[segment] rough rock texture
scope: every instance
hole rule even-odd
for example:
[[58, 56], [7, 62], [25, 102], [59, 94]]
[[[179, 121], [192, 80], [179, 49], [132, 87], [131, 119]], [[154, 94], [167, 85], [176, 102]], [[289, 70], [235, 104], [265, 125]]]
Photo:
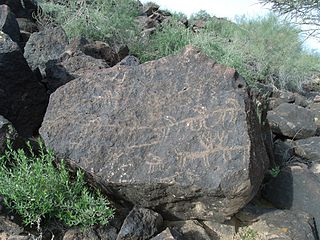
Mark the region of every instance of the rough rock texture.
[[30, 32], [28, 33], [33, 33], [39, 31], [38, 27], [36, 23], [28, 19], [24, 18], [18, 18], [16, 19], [18, 24], [21, 31]]
[[30, 37], [24, 49], [25, 50], [24, 55], [29, 65], [33, 69], [39, 68], [42, 75], [45, 76], [45, 68], [46, 64], [49, 60], [53, 60], [58, 59], [60, 55], [64, 52], [67, 45], [68, 41], [66, 34], [60, 26], [55, 28], [49, 28], [42, 31], [33, 33]]
[[205, 240], [219, 240], [218, 236], [215, 232], [211, 231], [206, 231], [203, 227], [203, 226], [199, 221], [194, 220], [190, 220], [186, 221], [168, 222], [168, 228], [170, 229], [171, 233], [176, 240], [194, 240], [198, 239]]
[[320, 192], [320, 178], [314, 174], [308, 169], [302, 166], [289, 166], [281, 170], [281, 173], [277, 177], [272, 179], [266, 186], [263, 191], [263, 196], [268, 200], [276, 207], [282, 209], [286, 209], [299, 210], [308, 213], [315, 218], [317, 226], [318, 232], [320, 232], [320, 210], [319, 206]]
[[274, 142], [274, 156], [275, 162], [277, 166], [284, 166], [287, 162], [291, 160], [294, 155], [294, 147], [292, 142], [290, 141], [283, 141], [279, 139]]
[[0, 5], [0, 31], [4, 32], [5, 33], [15, 42], [19, 44], [20, 42], [20, 31], [19, 26], [16, 19], [15, 15], [11, 12], [9, 7], [6, 5]]
[[87, 55], [97, 59], [104, 59], [107, 63], [108, 65], [113, 66], [118, 62], [118, 57], [116, 53], [113, 49], [113, 48], [108, 45], [107, 43], [99, 41], [95, 41], [95, 42], [84, 45], [82, 51]]
[[150, 239], [153, 240], [175, 240], [175, 239], [172, 235], [169, 228], [166, 228], [166, 229], [156, 236]]
[[320, 162], [320, 137], [310, 137], [312, 138], [303, 139], [295, 141], [295, 153], [301, 157], [302, 157], [311, 161], [316, 161]]
[[32, 136], [37, 131], [41, 124], [46, 108], [48, 100], [45, 88], [39, 83], [29, 67], [20, 50], [17, 44], [10, 39], [8, 35], [0, 32], [0, 114], [11, 122], [21, 136], [26, 137]]
[[309, 110], [299, 106], [293, 104], [283, 103], [272, 111], [268, 111], [268, 118], [272, 131], [277, 134], [290, 138], [295, 139], [301, 139], [311, 137], [315, 135], [317, 127], [315, 123], [315, 117], [313, 113]]
[[109, 193], [137, 205], [158, 210], [167, 217], [187, 219], [194, 218], [223, 220], [236, 212], [250, 201], [259, 188], [265, 172], [268, 167], [268, 159], [261, 136], [260, 127], [252, 102], [247, 93], [245, 82], [233, 69], [217, 64], [199, 51], [188, 46], [182, 53], [143, 64], [133, 68], [123, 67], [112, 68], [96, 72], [89, 72], [80, 79], [72, 81], [60, 88], [52, 95], [43, 124], [40, 131], [47, 146], [54, 149], [58, 156], [68, 160], [71, 165], [80, 167], [92, 175], [94, 180], [105, 187]]
[[311, 104], [310, 103], [309, 107], [311, 111], [315, 114], [315, 122], [317, 126], [317, 131], [316, 135], [319, 136], [320, 136], [320, 102], [315, 102]]
[[100, 227], [97, 229], [88, 229], [85, 231], [81, 230], [80, 228], [76, 228], [70, 229], [64, 234], [63, 239], [64, 240], [116, 240], [117, 236], [117, 234], [116, 229], [110, 226], [105, 226], [107, 227]]
[[[255, 206], [249, 205], [235, 215], [237, 218], [244, 223], [248, 224], [248, 226], [242, 226], [238, 229], [238, 233], [234, 240], [252, 239], [267, 240], [275, 239], [280, 240], [296, 240], [300, 239], [311, 240], [319, 240], [314, 220], [311, 215], [304, 212], [298, 211], [294, 211], [273, 209], [269, 209], [259, 208]], [[248, 236], [252, 236], [251, 238]]]
[[11, 141], [15, 139], [16, 137], [16, 132], [14, 128], [10, 122], [2, 116], [0, 114], [0, 156], [4, 153], [6, 146], [7, 138], [11, 139]]
[[163, 222], [162, 216], [159, 214], [151, 210], [142, 208], [136, 208], [135, 206], [125, 219], [118, 235], [117, 240], [129, 240], [133, 239], [142, 240], [146, 240], [159, 233]]
[[96, 59], [90, 56], [88, 56], [79, 51], [78, 51], [70, 55], [66, 54], [64, 57], [57, 60], [50, 60], [46, 65], [46, 70], [45, 68], [46, 76], [46, 81], [47, 87], [52, 94], [55, 90], [59, 87], [76, 78], [81, 76], [85, 72], [89, 70], [95, 70], [99, 71], [101, 69], [110, 67], [105, 61], [101, 59]]
[[[228, 223], [223, 224], [213, 221], [204, 221], [203, 224], [204, 228], [207, 229], [207, 233], [208, 232], [214, 232], [217, 237], [216, 238], [216, 239], [221, 240], [228, 240], [233, 239], [236, 233], [236, 224], [234, 220], [232, 219], [233, 220], [226, 222]], [[214, 235], [213, 233], [211, 234]]]
[[24, 229], [19, 226], [15, 223], [9, 220], [5, 217], [4, 216], [0, 216], [0, 240], [30, 240], [35, 239], [35, 236], [24, 234]]
[[32, 0], [0, 0], [0, 5], [3, 4], [8, 5], [17, 18], [25, 18], [32, 19], [32, 15], [37, 9], [36, 1]]
[[134, 56], [130, 55], [126, 57], [120, 61], [117, 65], [120, 66], [118, 65], [133, 66], [138, 66], [140, 63], [139, 59]]

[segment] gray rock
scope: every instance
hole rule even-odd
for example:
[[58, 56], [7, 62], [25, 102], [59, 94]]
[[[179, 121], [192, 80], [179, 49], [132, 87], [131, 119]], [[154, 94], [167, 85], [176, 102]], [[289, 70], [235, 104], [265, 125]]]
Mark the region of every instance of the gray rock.
[[24, 31], [26, 32], [33, 33], [39, 31], [37, 24], [29, 19], [23, 18], [18, 18], [16, 19], [20, 29], [20, 31]]
[[63, 240], [116, 240], [117, 236], [116, 229], [110, 226], [103, 226], [105, 227], [100, 227], [96, 229], [93, 228], [87, 229], [84, 232], [83, 229], [77, 228], [70, 229], [64, 233]]
[[46, 65], [46, 70], [45, 68], [46, 75], [46, 79], [47, 87], [52, 94], [55, 90], [59, 87], [74, 79], [79, 77], [83, 75], [87, 71], [91, 71], [95, 70], [99, 71], [101, 69], [110, 67], [105, 61], [101, 59], [96, 59], [90, 56], [84, 54], [78, 51], [70, 55], [66, 54], [58, 60], [50, 60]]
[[16, 19], [15, 15], [11, 12], [9, 7], [6, 5], [0, 5], [0, 31], [4, 32], [5, 33], [15, 42], [19, 44], [20, 44], [20, 31], [19, 26]]
[[219, 240], [219, 239], [218, 235], [214, 232], [206, 231], [203, 226], [199, 221], [193, 220], [190, 220], [186, 221], [182, 221], [170, 222], [167, 224], [174, 239], [179, 240]]
[[310, 111], [312, 111], [315, 115], [315, 121], [317, 128], [316, 136], [320, 136], [320, 102], [315, 102], [309, 105]]
[[117, 65], [132, 66], [138, 66], [140, 63], [139, 59], [134, 56], [130, 55], [126, 57], [120, 61]]
[[123, 67], [110, 68], [97, 72], [88, 72], [80, 79], [69, 82], [51, 95], [50, 102], [41, 130], [41, 134], [47, 146], [54, 149], [58, 156], [68, 160], [71, 165], [80, 167], [92, 175], [94, 179], [119, 198], [129, 201], [134, 204], [153, 209], [160, 209], [166, 217], [185, 219], [197, 218], [210, 220], [215, 219], [223, 220], [236, 212], [251, 200], [259, 188], [269, 163], [261, 136], [260, 128], [253, 104], [248, 95], [244, 80], [233, 69], [217, 64], [195, 48], [187, 47], [182, 53], [139, 65], [133, 68]]
[[284, 136], [293, 139], [301, 139], [311, 137], [315, 135], [317, 127], [315, 123], [315, 117], [313, 113], [309, 110], [299, 106], [293, 104], [283, 103], [272, 111], [268, 111], [268, 118], [272, 131], [276, 134]]
[[279, 139], [274, 142], [274, 155], [275, 161], [277, 166], [284, 166], [294, 155], [294, 148], [293, 143], [287, 141], [283, 141]]
[[239, 212], [236, 216], [240, 221], [240, 226], [238, 230], [238, 234], [233, 238], [229, 238], [234, 240], [251, 239], [268, 240], [272, 239], [287, 240], [296, 240], [301, 239], [315, 240], [319, 239], [316, 230], [315, 222], [312, 216], [304, 212], [299, 211], [295, 211], [272, 209], [265, 209], [250, 205], [244, 209]]
[[175, 239], [172, 235], [169, 228], [166, 228], [166, 229], [156, 236], [150, 239], [153, 240], [175, 240]]
[[143, 14], [147, 15], [148, 16], [152, 15], [155, 12], [161, 7], [155, 3], [151, 2], [149, 2], [143, 5]]
[[[289, 166], [282, 169], [280, 173], [277, 177], [272, 179], [265, 187], [263, 191], [263, 196], [268, 200], [276, 207], [282, 209], [289, 209], [301, 211], [308, 213], [315, 218], [319, 233], [320, 219], [320, 210], [319, 206], [320, 192], [320, 178], [312, 173], [310, 170], [305, 167], [299, 166]], [[300, 239], [305, 239], [303, 238], [297, 238]]]
[[50, 60], [54, 60], [58, 59], [60, 55], [64, 52], [66, 47], [68, 43], [67, 35], [61, 27], [54, 28], [49, 28], [42, 31], [33, 33], [30, 37], [24, 49], [25, 50], [24, 55], [29, 65], [33, 69], [39, 68], [42, 75], [45, 76], [45, 71], [46, 63]]
[[320, 137], [312, 137], [310, 138], [298, 140], [294, 142], [295, 146], [295, 153], [299, 156], [303, 158], [307, 159], [311, 161], [316, 161], [320, 162]]
[[17, 134], [14, 128], [10, 122], [2, 116], [0, 114], [0, 156], [3, 154], [6, 148], [7, 143], [7, 139], [10, 139], [12, 142], [17, 136]]
[[[209, 231], [213, 231], [218, 237], [217, 239], [222, 240], [228, 240], [233, 239], [236, 233], [236, 220], [235, 222], [233, 218], [232, 220], [222, 224], [214, 221], [204, 221], [203, 223], [206, 229], [207, 228], [211, 230]], [[208, 233], [208, 230], [207, 231]]]
[[15, 223], [11, 221], [4, 216], [0, 216], [0, 239], [3, 240], [30, 240], [35, 239], [35, 235], [34, 237], [33, 235], [24, 233], [24, 229]]
[[140, 240], [146, 240], [159, 233], [162, 226], [163, 220], [161, 215], [151, 210], [142, 208], [137, 208], [135, 207], [129, 214], [126, 218], [118, 234], [117, 240], [129, 240], [133, 239]]
[[48, 98], [44, 86], [40, 84], [28, 65], [21, 52], [17, 44], [10, 39], [8, 35], [0, 32], [0, 114], [11, 122], [22, 137], [29, 137], [36, 133], [41, 124], [47, 106]]

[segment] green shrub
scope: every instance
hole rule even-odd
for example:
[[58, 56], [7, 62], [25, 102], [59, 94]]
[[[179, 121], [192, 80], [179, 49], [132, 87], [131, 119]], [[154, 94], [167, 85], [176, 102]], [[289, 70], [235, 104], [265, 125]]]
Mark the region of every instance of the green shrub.
[[0, 195], [4, 200], [4, 205], [11, 209], [16, 211], [22, 218], [26, 225], [40, 224], [41, 219], [46, 218], [56, 218], [60, 220], [67, 226], [74, 226], [87, 227], [96, 224], [107, 224], [109, 219], [113, 216], [113, 209], [110, 208], [108, 202], [99, 192], [91, 194], [85, 184], [84, 175], [81, 171], [77, 171], [74, 181], [70, 181], [70, 176], [62, 160], [58, 168], [54, 165], [54, 152], [45, 150], [43, 144], [39, 143], [40, 149], [39, 154], [34, 154], [29, 144], [29, 151], [28, 155], [24, 150], [20, 149], [16, 151], [8, 144], [8, 149], [4, 155], [0, 157]]
[[[191, 44], [201, 49], [210, 57], [214, 59], [219, 63], [235, 68], [246, 80], [249, 84], [253, 85], [258, 82], [272, 85], [279, 89], [299, 90], [302, 83], [312, 79], [319, 73], [320, 65], [320, 60], [319, 56], [313, 55], [302, 50], [302, 42], [299, 37], [299, 30], [287, 22], [281, 21], [273, 15], [270, 15], [262, 18], [250, 19], [242, 18], [238, 19], [237, 24], [223, 19], [205, 16], [207, 20], [206, 27], [196, 34], [189, 29], [185, 28], [177, 19], [173, 18], [159, 27], [154, 35], [152, 35], [149, 41], [141, 43], [134, 50], [135, 54], [143, 61], [147, 61], [152, 60], [178, 52], [187, 44]], [[204, 14], [200, 12], [200, 18]], [[197, 14], [192, 17], [197, 18]]]
[[130, 44], [135, 39], [138, 29], [134, 19], [139, 14], [138, 3], [134, 0], [103, 0], [83, 1], [73, 0], [55, 1], [55, 3], [49, 0], [38, 1], [44, 12], [38, 18], [40, 22], [45, 21], [54, 22], [63, 27], [69, 37], [75, 37], [82, 36], [92, 40], [96, 40], [105, 41], [111, 44], [116, 43], [121, 43]]

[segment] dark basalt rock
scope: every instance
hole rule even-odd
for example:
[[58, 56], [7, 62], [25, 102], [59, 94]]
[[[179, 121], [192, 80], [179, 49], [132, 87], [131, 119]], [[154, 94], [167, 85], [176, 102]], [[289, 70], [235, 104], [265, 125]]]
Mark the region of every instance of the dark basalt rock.
[[45, 89], [43, 85], [39, 83], [37, 79], [29, 67], [20, 50], [17, 44], [10, 39], [8, 35], [0, 32], [0, 114], [11, 122], [22, 137], [29, 137], [36, 133], [41, 124], [48, 102], [48, 97]]
[[25, 50], [24, 55], [28, 63], [32, 70], [39, 68], [42, 75], [45, 76], [45, 69], [46, 65], [49, 60], [54, 60], [59, 59], [59, 56], [64, 52], [66, 47], [68, 43], [67, 35], [61, 27], [54, 28], [49, 28], [42, 31], [33, 33], [26, 44], [24, 50]]
[[316, 134], [317, 127], [315, 123], [315, 115], [309, 110], [299, 106], [292, 104], [287, 103], [283, 103], [273, 110], [268, 112], [268, 120], [270, 124], [271, 128], [274, 133], [288, 138], [295, 139], [301, 139], [311, 137]]
[[289, 166], [282, 169], [280, 174], [266, 185], [263, 191], [263, 196], [269, 201], [276, 207], [282, 209], [289, 209], [301, 211], [305, 212], [309, 214], [315, 218], [316, 224], [319, 233], [320, 219], [320, 210], [319, 206], [320, 192], [320, 178], [310, 171], [310, 170], [303, 166]]
[[8, 5], [17, 18], [24, 18], [33, 19], [33, 13], [35, 13], [37, 11], [38, 7], [35, 0], [0, 0], [0, 5], [3, 4]]
[[140, 208], [135, 207], [129, 214], [124, 221], [117, 238], [117, 240], [129, 240], [133, 239], [140, 240], [145, 240], [149, 239], [153, 236], [160, 232], [163, 220], [161, 215], [151, 210]]
[[171, 233], [169, 228], [166, 228], [166, 229], [156, 236], [150, 239], [153, 240], [176, 240]]
[[235, 213], [252, 199], [259, 188], [269, 163], [256, 113], [244, 82], [233, 69], [217, 64], [195, 48], [187, 47], [182, 53], [150, 62], [131, 68], [118, 66], [98, 71], [87, 72], [79, 79], [69, 82], [52, 94], [45, 118], [40, 132], [48, 148], [53, 148], [57, 155], [67, 160], [71, 165], [80, 167], [90, 174], [108, 193], [137, 205], [157, 210], [167, 218], [222, 220]]
[[311, 161], [315, 161], [320, 162], [320, 137], [312, 137], [310, 138], [298, 140], [294, 142], [295, 146], [295, 153], [301, 157], [307, 159]]
[[18, 23], [15, 16], [10, 10], [10, 8], [6, 5], [0, 5], [0, 31], [1, 31], [7, 34], [12, 40], [18, 44], [20, 44], [20, 39], [21, 41], [20, 35], [20, 31]]

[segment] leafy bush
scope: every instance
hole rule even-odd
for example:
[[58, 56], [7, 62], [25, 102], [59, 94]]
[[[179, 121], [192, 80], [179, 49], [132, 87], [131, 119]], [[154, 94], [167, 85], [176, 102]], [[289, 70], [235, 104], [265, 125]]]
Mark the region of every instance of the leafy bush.
[[[238, 19], [237, 24], [226, 20], [213, 17], [207, 19], [206, 27], [196, 34], [189, 29], [185, 28], [177, 19], [173, 18], [159, 27], [154, 35], [152, 35], [149, 41], [141, 43], [134, 51], [142, 61], [147, 61], [152, 60], [178, 52], [187, 44], [191, 44], [201, 49], [210, 57], [214, 59], [218, 62], [234, 68], [244, 77], [249, 84], [261, 83], [270, 84], [279, 89], [299, 90], [303, 82], [310, 80], [319, 72], [320, 66], [320, 58], [315, 55], [309, 54], [303, 51], [302, 47], [302, 43], [299, 37], [299, 30], [294, 27], [287, 22], [281, 21], [273, 15], [252, 20], [244, 18]], [[200, 16], [205, 15], [202, 12]]]
[[4, 155], [0, 157], [0, 194], [3, 198], [4, 205], [11, 209], [16, 211], [23, 219], [25, 225], [40, 224], [41, 219], [48, 217], [58, 219], [68, 226], [76, 226], [87, 227], [98, 223], [103, 224], [107, 224], [109, 219], [113, 216], [113, 209], [110, 208], [107, 200], [98, 192], [94, 194], [89, 192], [88, 188], [85, 186], [84, 175], [81, 171], [77, 171], [74, 181], [70, 181], [70, 176], [63, 161], [59, 164], [59, 168], [55, 168], [53, 152], [45, 150], [43, 144], [39, 143], [40, 149], [37, 155], [32, 151], [30, 146], [28, 155], [24, 150], [20, 149], [16, 151], [8, 143], [8, 149]]
[[134, 19], [139, 14], [138, 3], [134, 0], [96, 0], [90, 1], [68, 0], [59, 1], [41, 0], [39, 3], [44, 12], [39, 14], [38, 19], [40, 22], [54, 22], [63, 27], [69, 37], [75, 37], [82, 36], [92, 40], [98, 40], [105, 41], [112, 44], [115, 43], [129, 43], [135, 39], [138, 29]]

